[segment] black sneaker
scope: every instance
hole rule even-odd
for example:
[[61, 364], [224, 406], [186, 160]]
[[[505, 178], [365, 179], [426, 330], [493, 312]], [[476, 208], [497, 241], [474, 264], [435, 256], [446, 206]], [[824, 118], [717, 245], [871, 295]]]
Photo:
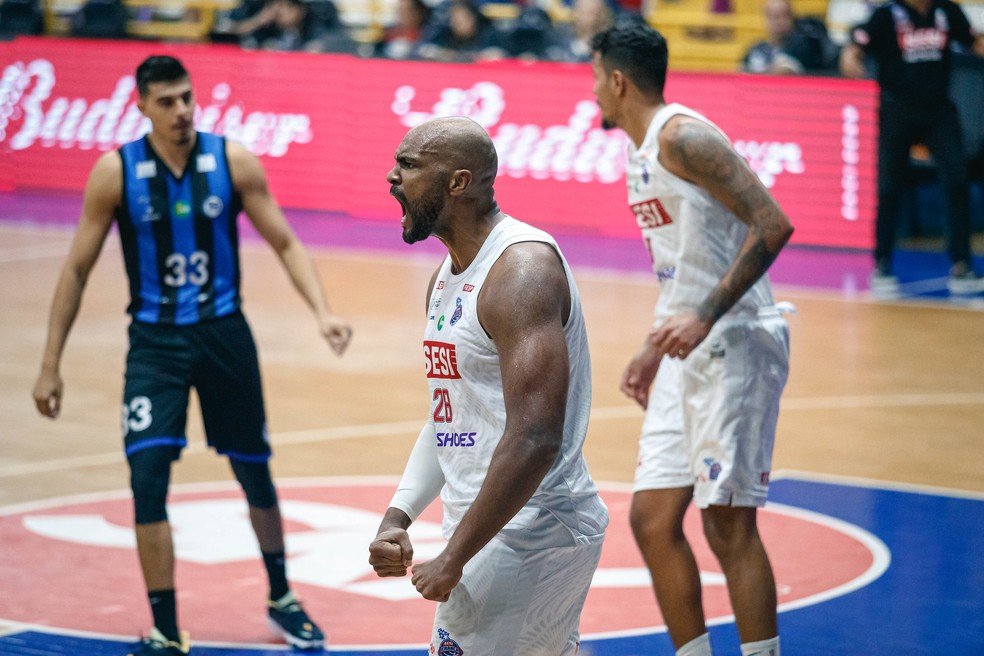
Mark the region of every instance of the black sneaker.
[[314, 624], [291, 591], [286, 594], [278, 600], [268, 602], [268, 621], [271, 631], [280, 636], [290, 645], [302, 649], [321, 649], [326, 641], [323, 632]]
[[156, 628], [152, 628], [149, 637], [142, 640], [137, 651], [131, 652], [127, 656], [187, 656], [190, 650], [191, 645], [188, 632], [180, 631], [181, 642], [170, 641]]

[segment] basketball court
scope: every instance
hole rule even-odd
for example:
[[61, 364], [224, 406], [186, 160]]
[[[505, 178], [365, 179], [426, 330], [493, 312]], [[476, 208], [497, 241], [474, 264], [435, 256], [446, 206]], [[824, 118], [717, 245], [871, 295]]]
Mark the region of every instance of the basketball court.
[[[945, 291], [946, 260], [937, 251], [902, 252], [904, 300], [874, 303], [867, 292], [868, 255], [855, 251], [796, 247], [785, 251], [772, 270], [777, 299], [791, 302], [792, 368], [781, 411], [769, 505], [762, 514], [762, 531], [776, 571], [784, 654], [978, 654], [984, 645], [984, 296], [951, 299]], [[259, 348], [278, 481], [288, 530], [289, 576], [306, 606], [331, 636], [330, 654], [424, 655], [434, 605], [418, 598], [406, 580], [379, 580], [368, 567], [366, 550], [428, 409], [420, 352], [426, 285], [442, 254], [441, 243], [402, 244], [395, 202], [391, 222], [291, 211], [290, 221], [312, 250], [334, 308], [352, 322], [356, 336], [341, 360], [320, 340], [313, 320], [269, 249], [247, 233], [243, 247], [243, 304]], [[36, 415], [30, 395], [42, 348], [48, 308], [79, 208], [79, 198], [0, 194], [0, 625], [0, 655], [121, 655], [151, 625], [132, 539], [132, 515], [118, 423], [127, 326], [125, 273], [114, 233], [93, 273], [63, 361], [65, 394], [61, 417], [53, 423]], [[616, 382], [648, 326], [656, 289], [639, 241], [554, 233], [573, 267], [584, 301], [594, 370], [593, 411], [585, 452], [613, 521], [582, 620], [582, 654], [613, 656], [673, 653], [626, 520], [642, 411], [621, 395]], [[198, 656], [284, 654], [265, 629], [265, 579], [242, 500], [225, 461], [205, 449], [197, 412], [191, 412], [188, 449], [175, 467], [170, 501], [178, 559], [179, 614]], [[702, 573], [713, 646], [718, 653], [738, 653], [738, 640], [720, 571], [700, 536], [698, 516], [687, 516]], [[419, 560], [440, 551], [439, 508], [433, 506], [412, 529]]]

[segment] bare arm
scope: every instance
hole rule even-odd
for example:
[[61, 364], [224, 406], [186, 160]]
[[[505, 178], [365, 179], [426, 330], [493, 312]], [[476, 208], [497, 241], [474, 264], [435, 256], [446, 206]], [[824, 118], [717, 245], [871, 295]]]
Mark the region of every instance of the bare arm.
[[244, 211], [261, 236], [268, 242], [280, 259], [292, 282], [303, 298], [315, 313], [320, 331], [336, 354], [341, 355], [348, 345], [352, 332], [350, 326], [341, 318], [331, 312], [324, 290], [312, 260], [303, 245], [291, 229], [278, 205], [269, 190], [265, 173], [258, 159], [239, 143], [227, 142], [227, 151], [234, 188], [241, 195]]
[[510, 246], [493, 267], [479, 297], [478, 312], [481, 323], [495, 343], [498, 351], [506, 412], [506, 425], [481, 489], [443, 552], [435, 560], [413, 567], [413, 583], [426, 599], [445, 601], [460, 578], [463, 567], [529, 500], [556, 459], [562, 444], [569, 374], [568, 355], [563, 327], [570, 305], [570, 293], [563, 267], [555, 251], [546, 244], [530, 242]]
[[648, 395], [648, 387], [663, 355], [684, 359], [706, 338], [716, 321], [728, 311], [768, 269], [794, 231], [789, 220], [758, 178], [721, 133], [705, 122], [686, 116], [675, 116], [668, 121], [659, 138], [660, 147], [659, 160], [669, 171], [706, 191], [749, 228], [736, 256], [718, 282], [694, 311], [678, 313], [650, 332], [638, 359], [643, 365], [623, 376], [622, 390], [641, 404]]
[[47, 337], [41, 363], [41, 370], [33, 390], [35, 405], [42, 415], [54, 418], [59, 415], [63, 386], [60, 371], [61, 359], [69, 333], [78, 313], [83, 292], [89, 275], [101, 251], [107, 235], [113, 223], [115, 210], [121, 201], [122, 191], [122, 163], [117, 152], [102, 155], [91, 171], [84, 193], [82, 211], [67, 259], [61, 271], [50, 310]]
[[698, 308], [697, 315], [702, 322], [713, 324], [731, 308], [767, 270], [791, 236], [793, 228], [788, 218], [756, 175], [719, 132], [704, 122], [684, 116], [676, 116], [669, 121], [660, 136], [660, 161], [671, 172], [705, 190], [748, 226], [747, 234], [734, 261]]
[[866, 73], [864, 65], [864, 53], [859, 45], [852, 43], [848, 43], [842, 48], [839, 59], [839, 65], [841, 73], [847, 77], [859, 79], [864, 77]]

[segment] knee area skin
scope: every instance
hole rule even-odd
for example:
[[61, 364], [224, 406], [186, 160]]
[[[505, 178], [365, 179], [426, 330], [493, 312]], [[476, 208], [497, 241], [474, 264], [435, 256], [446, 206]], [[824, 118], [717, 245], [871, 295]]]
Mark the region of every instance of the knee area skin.
[[235, 475], [243, 490], [249, 505], [261, 509], [268, 509], [276, 506], [278, 502], [276, 490], [273, 482], [268, 462], [259, 463], [247, 462], [230, 459], [230, 464]]
[[715, 509], [713, 506], [702, 512], [703, 532], [712, 550], [719, 559], [723, 556], [742, 550], [758, 540], [755, 508], [741, 508]]
[[130, 471], [130, 481], [134, 502], [135, 524], [150, 524], [167, 520], [166, 501], [169, 484], [172, 455], [167, 448], [150, 448], [136, 452], [129, 457]]
[[687, 506], [685, 502], [681, 508], [679, 503], [653, 503], [636, 497], [633, 501], [630, 510], [630, 525], [637, 540], [676, 540], [683, 539], [683, 519]]

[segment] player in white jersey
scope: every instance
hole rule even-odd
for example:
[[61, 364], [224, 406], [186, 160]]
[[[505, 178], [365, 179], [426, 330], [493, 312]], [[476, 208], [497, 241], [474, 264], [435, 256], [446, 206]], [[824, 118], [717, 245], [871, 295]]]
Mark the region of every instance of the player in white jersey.
[[678, 655], [706, 656], [712, 653], [701, 603], [700, 573], [683, 530], [683, 517], [692, 500], [700, 509], [705, 535], [725, 574], [744, 655], [779, 656], [775, 578], [757, 530], [757, 508], [765, 504], [779, 401], [788, 373], [788, 328], [776, 308], [765, 273], [793, 232], [788, 218], [720, 130], [694, 111], [663, 101], [667, 59], [666, 41], [645, 24], [610, 28], [593, 38], [594, 89], [605, 127], [621, 127], [630, 138], [627, 173], [630, 203], [649, 249], [660, 285], [654, 323], [641, 349], [624, 371], [620, 388], [646, 409], [630, 518], [633, 531], [651, 573], [656, 596]]
[[409, 458], [404, 475], [370, 547], [370, 562], [379, 576], [405, 576], [414, 554], [406, 529], [439, 493], [443, 504], [445, 549], [432, 561], [412, 565], [412, 583], [423, 597], [439, 602], [432, 631], [430, 653], [476, 656], [568, 656], [578, 653], [580, 615], [601, 551], [609, 515], [589, 474], [582, 452], [591, 402], [591, 369], [581, 302], [570, 270], [552, 237], [500, 212], [493, 195], [498, 160], [490, 136], [471, 119], [457, 117], [431, 120], [411, 130], [400, 145], [387, 180], [403, 208], [404, 240], [411, 244], [433, 235], [447, 246], [449, 254], [431, 281], [423, 346], [431, 402], [430, 415]]

